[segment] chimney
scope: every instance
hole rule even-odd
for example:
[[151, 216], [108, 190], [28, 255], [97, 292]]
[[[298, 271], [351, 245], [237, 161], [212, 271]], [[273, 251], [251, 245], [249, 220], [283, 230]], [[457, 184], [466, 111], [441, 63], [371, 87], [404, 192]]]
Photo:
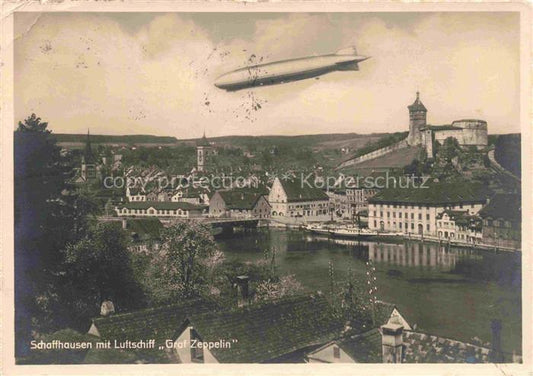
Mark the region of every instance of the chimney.
[[115, 312], [114, 305], [111, 301], [104, 301], [101, 306], [101, 313], [100, 311], [101, 316], [106, 317], [111, 315]]
[[504, 363], [502, 348], [501, 350], [501, 331], [502, 325], [501, 320], [497, 319], [493, 319], [491, 322], [492, 335], [491, 348], [491, 362], [496, 363]]
[[398, 324], [390, 323], [381, 326], [382, 340], [382, 349], [383, 363], [401, 363], [403, 355], [403, 326]]
[[237, 281], [238, 295], [238, 306], [241, 307], [248, 304], [249, 300], [249, 276], [245, 275], [241, 275], [236, 277]]

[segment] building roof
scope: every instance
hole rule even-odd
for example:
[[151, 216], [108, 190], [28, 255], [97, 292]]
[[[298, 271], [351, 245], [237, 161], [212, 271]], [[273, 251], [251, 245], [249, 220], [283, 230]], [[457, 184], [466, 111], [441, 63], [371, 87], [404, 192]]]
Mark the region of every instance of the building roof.
[[359, 363], [382, 363], [382, 337], [378, 328], [373, 328], [373, 329], [350, 338], [338, 341], [335, 343], [355, 361]]
[[[419, 332], [403, 330], [404, 357], [403, 363], [463, 363], [467, 362], [478, 363], [485, 363], [489, 361], [489, 356], [490, 350], [487, 348], [455, 340]], [[355, 362], [368, 363], [383, 363], [382, 350], [382, 336], [379, 329], [375, 328], [366, 332], [343, 340], [336, 341], [334, 342], [348, 354]]]
[[207, 207], [204, 205], [196, 205], [191, 203], [185, 202], [159, 201], [144, 201], [142, 202], [128, 202], [118, 205], [119, 208], [125, 207], [129, 209], [148, 209], [151, 207], [157, 210], [175, 210], [179, 209], [184, 210], [202, 210]]
[[451, 125], [426, 125], [426, 128], [428, 128], [434, 131], [438, 131], [455, 130], [462, 130], [463, 128]]
[[210, 146], [210, 144], [207, 139], [204, 131], [203, 137], [198, 141], [197, 146], [208, 147]]
[[476, 363], [485, 363], [489, 361], [489, 354], [490, 350], [487, 348], [455, 340], [419, 332], [409, 331], [404, 331], [403, 337], [404, 345], [404, 363], [463, 363], [467, 362]]
[[203, 341], [217, 341], [221, 339], [232, 339], [236, 340], [229, 349], [211, 349], [210, 351], [219, 362], [226, 363], [260, 363], [274, 360], [310, 346], [323, 344], [333, 339], [340, 334], [343, 324], [335, 318], [332, 308], [322, 295], [311, 295], [286, 298], [256, 306], [250, 306], [230, 311], [190, 316], [189, 324], [194, 328]]
[[182, 323], [188, 316], [212, 311], [218, 309], [218, 305], [212, 301], [201, 299], [190, 299], [177, 304], [169, 305], [136, 311], [130, 313], [116, 314], [106, 317], [101, 317], [93, 319], [93, 324], [97, 329], [102, 339], [111, 340], [115, 339], [120, 340], [130, 340], [135, 341], [151, 339], [163, 340], [175, 338], [176, 331]]
[[[428, 181], [423, 185], [429, 188], [387, 188], [380, 191], [374, 196], [369, 199], [369, 203], [396, 203], [400, 204], [405, 203], [414, 204], [437, 205], [442, 205], [466, 203], [484, 203], [490, 195], [488, 188], [481, 184], [464, 182], [444, 183], [431, 183]], [[417, 184], [421, 184], [420, 180]]]
[[318, 200], [328, 200], [328, 196], [322, 189], [314, 187], [310, 187], [307, 183], [302, 182], [302, 180], [295, 178], [290, 179], [279, 179], [280, 182], [287, 196], [287, 202], [317, 201]]
[[484, 218], [499, 218], [517, 223], [521, 222], [521, 196], [518, 194], [497, 194], [492, 197], [490, 201], [479, 213], [480, 216]]
[[240, 210], [252, 210], [262, 195], [262, 194], [255, 192], [239, 189], [240, 190], [217, 191], [223, 199], [227, 209]]
[[422, 111], [427, 112], [427, 110], [426, 108], [421, 101], [420, 98], [419, 92], [415, 93], [417, 94], [415, 101], [410, 105], [408, 107], [409, 111]]

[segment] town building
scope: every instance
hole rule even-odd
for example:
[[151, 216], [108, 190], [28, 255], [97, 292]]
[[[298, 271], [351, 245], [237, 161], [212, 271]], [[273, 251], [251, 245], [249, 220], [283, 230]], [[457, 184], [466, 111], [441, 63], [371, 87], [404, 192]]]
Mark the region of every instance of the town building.
[[347, 199], [349, 204], [352, 216], [355, 216], [360, 213], [368, 211], [368, 200], [376, 194], [377, 190], [378, 189], [372, 188], [346, 187], [346, 193]]
[[91, 147], [89, 130], [87, 136], [86, 143], [83, 155], [82, 154], [80, 174], [82, 179], [87, 182], [96, 181], [98, 177], [97, 174], [97, 161], [94, 155]]
[[197, 154], [197, 169], [196, 167], [197, 172], [206, 172], [209, 161], [210, 156], [214, 155], [213, 149], [207, 139], [204, 132], [202, 139], [198, 143], [196, 148]]
[[194, 349], [190, 346], [176, 347], [176, 356], [184, 363], [302, 363], [306, 353], [311, 350], [339, 336], [344, 324], [336, 318], [331, 307], [325, 298], [319, 295], [289, 297], [262, 304], [256, 304], [232, 310], [194, 315], [190, 315], [177, 330], [178, 334], [175, 343], [191, 344], [191, 339], [200, 339], [205, 342], [218, 342], [222, 339], [231, 339], [232, 343], [225, 347], [223, 343], [219, 348], [205, 349]]
[[326, 192], [330, 200], [330, 210], [332, 214], [333, 219], [344, 220], [354, 219], [353, 218], [352, 208], [349, 202], [347, 194], [347, 189], [337, 188]]
[[143, 202], [148, 201], [147, 199], [147, 195], [145, 194], [141, 188], [133, 187], [127, 187], [126, 190], [126, 196], [129, 202]]
[[[333, 341], [307, 355], [307, 362], [312, 363], [487, 363], [492, 360], [492, 353], [491, 348], [417, 331], [408, 330], [399, 324], [389, 322], [379, 328], [374, 328], [366, 332], [350, 337]], [[509, 362], [518, 360], [511, 356], [507, 358]]]
[[115, 209], [117, 216], [122, 217], [129, 217], [133, 216], [138, 217], [157, 217], [180, 218], [198, 218], [207, 215], [208, 210], [206, 206], [200, 205], [196, 205], [185, 202], [170, 202], [148, 201], [143, 201], [139, 202], [128, 202], [118, 205]]
[[274, 181], [268, 197], [268, 201], [271, 206], [271, 217], [277, 219], [281, 218], [298, 219], [312, 221], [323, 221], [329, 219], [329, 197], [322, 189], [310, 186], [304, 182], [296, 178], [288, 179], [279, 179], [277, 176]]
[[[114, 309], [103, 309], [101, 317], [94, 319], [88, 333], [99, 337], [102, 341], [121, 342], [128, 340], [155, 339], [155, 349], [143, 349], [136, 355], [152, 362], [157, 357], [165, 356], [166, 362], [179, 363], [266, 363], [303, 362], [306, 353], [336, 338], [343, 328], [343, 324], [335, 315], [331, 306], [321, 294], [310, 295], [286, 297], [274, 301], [222, 310], [216, 303], [203, 299], [193, 299], [172, 305], [119, 314], [113, 313]], [[209, 348], [200, 346], [204, 343], [218, 344]], [[160, 351], [159, 346], [163, 347], [167, 351]]]
[[483, 221], [482, 232], [483, 242], [497, 247], [517, 249], [521, 249], [521, 223], [522, 219], [521, 212], [521, 196], [518, 194], [496, 194], [490, 201], [487, 206], [482, 209], [479, 213]]
[[216, 191], [214, 195], [210, 198], [209, 211], [209, 217], [215, 217], [242, 218], [266, 218], [270, 217], [271, 207], [264, 193], [243, 189], [237, 189], [233, 190], [222, 190]]
[[447, 210], [462, 211], [471, 215], [477, 214], [486, 203], [489, 193], [481, 184], [463, 183], [428, 183], [426, 188], [390, 188], [382, 190], [369, 200], [368, 227], [373, 230], [421, 235], [438, 236], [437, 227], [437, 216]]
[[437, 236], [440, 238], [454, 240], [474, 244], [481, 242], [482, 238], [482, 225], [480, 215], [470, 215], [469, 212], [449, 210], [445, 210], [445, 211], [437, 215]]

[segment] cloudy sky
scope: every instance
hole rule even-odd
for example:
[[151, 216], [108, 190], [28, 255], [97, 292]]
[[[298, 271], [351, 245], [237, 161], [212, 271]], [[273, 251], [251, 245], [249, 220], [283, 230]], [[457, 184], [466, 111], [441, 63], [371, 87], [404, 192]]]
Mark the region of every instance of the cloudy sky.
[[[48, 122], [55, 133], [85, 133], [89, 127], [92, 134], [151, 134], [189, 138], [200, 137], [205, 128], [207, 136], [239, 135], [394, 132], [406, 130], [408, 125], [407, 105], [413, 102], [417, 89], [428, 110], [428, 121], [432, 124], [445, 124], [460, 118], [479, 118], [488, 121], [489, 133], [519, 132], [519, 15], [511, 13], [332, 13], [327, 14], [237, 13], [106, 13], [16, 13], [15, 20], [15, 114], [17, 122], [34, 112]], [[238, 92], [227, 92], [214, 87], [213, 82], [220, 75], [248, 64], [330, 53], [354, 44], [360, 54], [373, 57], [359, 65], [361, 70], [330, 73], [320, 78]]]

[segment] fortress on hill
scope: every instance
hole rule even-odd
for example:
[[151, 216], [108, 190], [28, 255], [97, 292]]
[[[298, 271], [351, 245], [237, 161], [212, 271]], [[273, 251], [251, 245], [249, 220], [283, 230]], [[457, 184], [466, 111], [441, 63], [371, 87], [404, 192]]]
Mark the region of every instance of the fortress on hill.
[[434, 143], [437, 142], [442, 145], [445, 139], [449, 137], [455, 138], [461, 147], [474, 147], [481, 149], [488, 145], [488, 133], [487, 124], [485, 120], [469, 119], [457, 120], [448, 125], [441, 125], [439, 126], [427, 124], [427, 110], [420, 98], [420, 93], [417, 91], [415, 101], [408, 106], [409, 114], [409, 133], [406, 139], [396, 143], [357, 157], [342, 162], [337, 168], [342, 168], [350, 166], [355, 166], [367, 161], [410, 147], [423, 147], [430, 158], [434, 156]]

